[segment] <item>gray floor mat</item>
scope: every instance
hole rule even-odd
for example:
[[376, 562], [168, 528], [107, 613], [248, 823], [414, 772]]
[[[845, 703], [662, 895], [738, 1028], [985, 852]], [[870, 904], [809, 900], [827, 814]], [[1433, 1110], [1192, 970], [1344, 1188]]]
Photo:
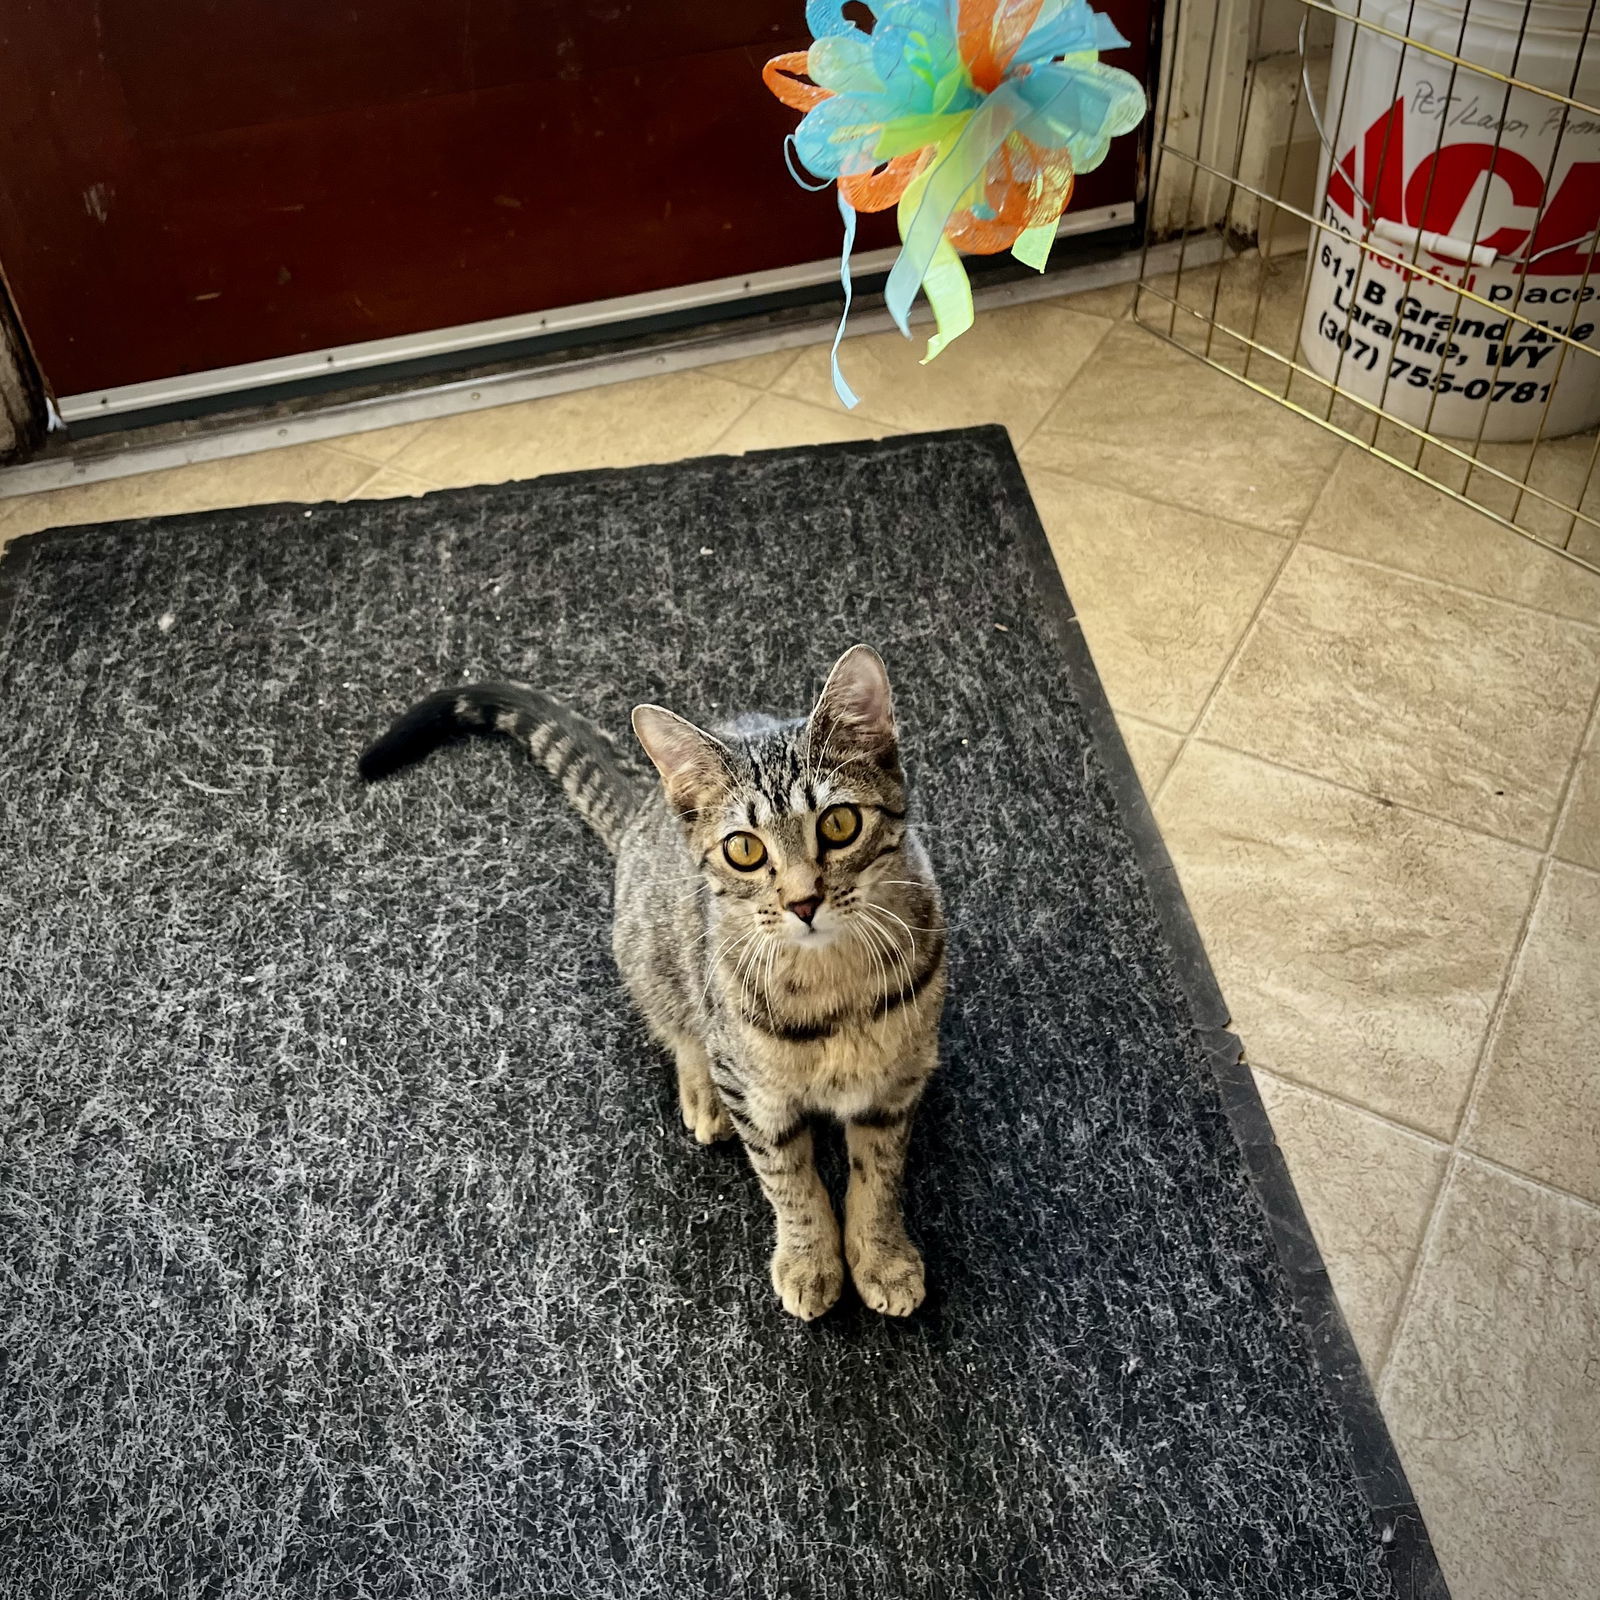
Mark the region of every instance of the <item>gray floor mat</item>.
[[[0, 1339], [0, 1593], [25, 1597], [134, 1596], [1010, 1597], [1335, 1600], [1444, 1591], [1105, 706], [1004, 433], [986, 430], [575, 475], [391, 501], [227, 511], [24, 538], [0, 561]], [[501, 743], [456, 749], [373, 791], [353, 781], [361, 744], [422, 689], [498, 672], [537, 681], [620, 734], [641, 698], [709, 719], [742, 707], [803, 710], [838, 652], [861, 639], [884, 652], [897, 686], [916, 798], [953, 921], [944, 1060], [915, 1137], [907, 1210], [929, 1259], [930, 1302], [909, 1324], [887, 1323], [849, 1300], [814, 1326], [787, 1320], [767, 1286], [768, 1215], [737, 1153], [697, 1147], [678, 1123], [668, 1070], [628, 1011], [608, 954], [609, 861], [538, 769]]]

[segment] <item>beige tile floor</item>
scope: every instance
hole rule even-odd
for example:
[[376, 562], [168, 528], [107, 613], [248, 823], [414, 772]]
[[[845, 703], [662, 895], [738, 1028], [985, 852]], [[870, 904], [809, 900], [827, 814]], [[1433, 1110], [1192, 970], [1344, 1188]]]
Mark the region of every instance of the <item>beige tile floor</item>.
[[1600, 1552], [1600, 577], [1587, 575], [1162, 345], [1129, 321], [1125, 289], [983, 313], [976, 328], [930, 369], [894, 334], [851, 341], [847, 367], [864, 400], [854, 416], [834, 406], [821, 350], [781, 353], [341, 440], [0, 502], [0, 538], [55, 524], [272, 500], [392, 496], [558, 470], [997, 420], [1010, 427], [1138, 768], [1154, 803], [1339, 1293], [1430, 1521], [1457, 1600], [1594, 1600]]

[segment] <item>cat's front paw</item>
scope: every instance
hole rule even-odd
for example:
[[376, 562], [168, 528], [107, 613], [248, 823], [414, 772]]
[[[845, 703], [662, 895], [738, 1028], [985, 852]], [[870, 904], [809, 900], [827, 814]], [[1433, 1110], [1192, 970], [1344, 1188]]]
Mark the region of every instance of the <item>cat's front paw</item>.
[[727, 1140], [734, 1135], [733, 1124], [713, 1084], [707, 1081], [702, 1085], [680, 1085], [680, 1108], [684, 1124], [698, 1142], [705, 1145]]
[[851, 1275], [860, 1298], [871, 1309], [881, 1314], [899, 1317], [908, 1316], [919, 1307], [925, 1296], [924, 1266], [919, 1251], [907, 1240], [892, 1246], [865, 1248], [858, 1254], [852, 1254]]
[[812, 1320], [828, 1311], [836, 1302], [842, 1290], [844, 1270], [835, 1246], [807, 1249], [778, 1248], [771, 1261], [772, 1282], [786, 1312], [803, 1320]]

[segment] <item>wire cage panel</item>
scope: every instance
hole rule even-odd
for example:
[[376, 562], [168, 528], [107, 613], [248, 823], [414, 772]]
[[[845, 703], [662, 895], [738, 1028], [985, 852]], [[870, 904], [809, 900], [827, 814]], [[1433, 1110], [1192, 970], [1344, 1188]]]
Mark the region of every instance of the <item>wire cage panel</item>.
[[1135, 313], [1138, 322], [1218, 369], [1590, 570], [1600, 570], [1600, 49], [1592, 0], [1264, 0], [1241, 38], [1239, 7], [1193, 0], [1194, 12], [1175, 19], [1157, 161], [1151, 233], [1181, 239], [1176, 272], [1141, 275]]

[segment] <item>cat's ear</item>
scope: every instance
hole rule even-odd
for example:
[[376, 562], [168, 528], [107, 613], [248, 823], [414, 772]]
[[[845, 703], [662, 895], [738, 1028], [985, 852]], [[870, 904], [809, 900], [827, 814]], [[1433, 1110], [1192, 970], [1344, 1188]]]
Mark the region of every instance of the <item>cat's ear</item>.
[[637, 738], [661, 776], [668, 799], [677, 810], [686, 813], [700, 808], [726, 790], [731, 778], [731, 754], [721, 742], [670, 711], [656, 705], [646, 704], [634, 708], [631, 721]]
[[830, 674], [809, 720], [812, 748], [820, 755], [825, 752], [836, 759], [851, 755], [864, 756], [888, 768], [897, 763], [897, 730], [889, 681], [885, 665], [875, 650], [865, 645], [855, 645], [840, 658]]

